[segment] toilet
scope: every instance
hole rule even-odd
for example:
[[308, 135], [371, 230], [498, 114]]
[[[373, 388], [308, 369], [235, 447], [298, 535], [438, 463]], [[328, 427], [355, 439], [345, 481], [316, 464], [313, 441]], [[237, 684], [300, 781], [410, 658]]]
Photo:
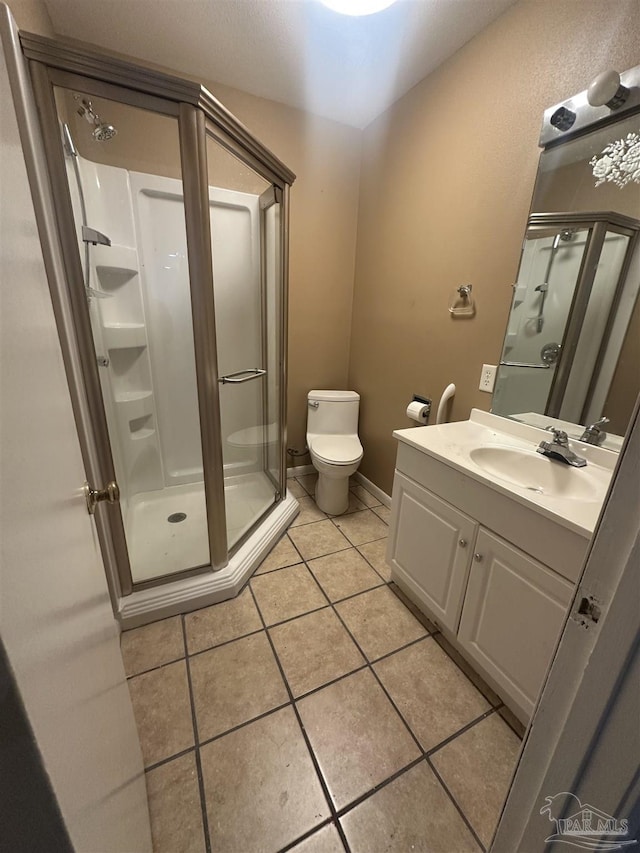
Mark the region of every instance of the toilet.
[[316, 488], [316, 503], [322, 511], [332, 515], [340, 515], [347, 510], [349, 502], [349, 477], [355, 473], [363, 456], [363, 449], [357, 434], [360, 395], [354, 391], [326, 390], [313, 390], [308, 393], [307, 426], [306, 440], [313, 466], [319, 472]]

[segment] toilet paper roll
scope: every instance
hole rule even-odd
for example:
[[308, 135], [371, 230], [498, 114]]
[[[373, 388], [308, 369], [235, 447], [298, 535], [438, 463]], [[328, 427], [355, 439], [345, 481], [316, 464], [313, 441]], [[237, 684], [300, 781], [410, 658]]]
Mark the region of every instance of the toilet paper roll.
[[408, 406], [406, 412], [407, 417], [421, 424], [426, 424], [429, 416], [430, 406], [413, 400]]

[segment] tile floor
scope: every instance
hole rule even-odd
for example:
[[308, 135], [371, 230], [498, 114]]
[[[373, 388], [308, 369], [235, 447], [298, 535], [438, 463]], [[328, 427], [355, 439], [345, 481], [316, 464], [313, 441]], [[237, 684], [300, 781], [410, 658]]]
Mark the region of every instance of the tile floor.
[[392, 583], [385, 561], [388, 510], [360, 485], [352, 486], [349, 513], [329, 519], [313, 501], [314, 475], [289, 480], [291, 490], [300, 500], [302, 511], [236, 599], [123, 633], [122, 649], [144, 757], [155, 853], [246, 853], [290, 850], [294, 853], [402, 853], [406, 851], [479, 852], [489, 845], [521, 743], [507, 710]]

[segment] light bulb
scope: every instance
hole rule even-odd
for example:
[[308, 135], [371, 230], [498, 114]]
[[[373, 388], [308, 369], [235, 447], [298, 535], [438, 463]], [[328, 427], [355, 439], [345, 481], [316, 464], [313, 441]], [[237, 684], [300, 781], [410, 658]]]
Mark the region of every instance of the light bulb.
[[587, 91], [587, 99], [590, 105], [596, 107], [607, 105], [612, 109], [616, 109], [624, 103], [629, 93], [628, 89], [621, 85], [619, 73], [613, 70], [609, 70], [601, 73], [591, 83]]
[[397, 0], [319, 0], [324, 5], [337, 13], [353, 16], [363, 16], [373, 14], [381, 11], [392, 5]]

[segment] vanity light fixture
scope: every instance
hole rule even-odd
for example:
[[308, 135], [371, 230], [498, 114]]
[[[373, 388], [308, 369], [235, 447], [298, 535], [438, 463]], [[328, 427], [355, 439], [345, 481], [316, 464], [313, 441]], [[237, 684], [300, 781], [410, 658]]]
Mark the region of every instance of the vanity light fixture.
[[577, 117], [576, 113], [565, 107], [561, 106], [551, 115], [550, 120], [551, 125], [561, 131], [569, 130], [575, 122]]
[[323, 5], [332, 10], [341, 14], [352, 16], [367, 16], [384, 10], [392, 5], [397, 0], [319, 0]]
[[616, 110], [624, 104], [629, 96], [630, 90], [621, 83], [620, 74], [614, 70], [608, 70], [598, 75], [591, 83], [587, 91], [587, 100], [591, 106], [597, 107], [606, 105], [612, 110]]
[[545, 110], [539, 145], [544, 148], [555, 145], [604, 125], [614, 123], [624, 116], [640, 112], [640, 64], [619, 74], [616, 70], [607, 70], [594, 78], [588, 88]]

